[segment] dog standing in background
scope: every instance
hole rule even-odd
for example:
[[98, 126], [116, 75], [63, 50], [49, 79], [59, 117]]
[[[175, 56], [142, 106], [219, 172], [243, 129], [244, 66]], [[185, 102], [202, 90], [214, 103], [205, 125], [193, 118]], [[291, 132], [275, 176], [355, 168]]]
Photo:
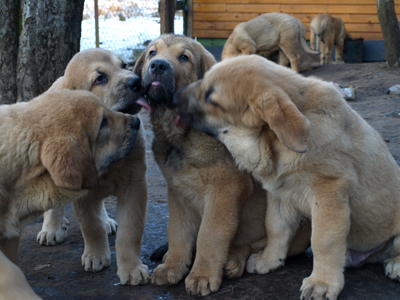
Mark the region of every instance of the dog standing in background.
[[344, 63], [342, 56], [344, 44], [344, 40], [352, 37], [347, 31], [345, 27], [344, 23], [342, 19], [338, 17], [337, 18], [333, 17], [329, 14], [319, 14], [311, 20], [310, 29], [310, 41], [311, 49], [321, 52], [321, 65], [326, 64], [332, 64], [332, 51], [335, 46], [335, 63], [339, 64]]

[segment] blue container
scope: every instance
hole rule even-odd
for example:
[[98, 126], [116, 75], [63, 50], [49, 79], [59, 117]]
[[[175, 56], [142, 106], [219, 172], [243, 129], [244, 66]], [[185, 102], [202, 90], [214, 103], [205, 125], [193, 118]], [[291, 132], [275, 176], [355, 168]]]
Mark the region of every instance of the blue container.
[[345, 39], [344, 44], [344, 46], [342, 58], [345, 63], [361, 63], [363, 60], [363, 42], [364, 38], [360, 38], [356, 39]]

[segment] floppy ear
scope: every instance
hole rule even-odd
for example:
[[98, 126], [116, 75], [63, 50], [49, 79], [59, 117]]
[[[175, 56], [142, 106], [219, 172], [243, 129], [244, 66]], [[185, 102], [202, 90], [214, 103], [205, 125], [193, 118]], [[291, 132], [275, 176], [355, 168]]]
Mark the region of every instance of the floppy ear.
[[69, 137], [58, 137], [54, 138], [51, 138], [42, 145], [41, 154], [41, 162], [48, 171], [56, 186], [76, 191], [83, 189], [89, 189], [94, 188], [97, 183], [98, 179], [97, 171], [95, 165], [94, 159], [91, 153], [88, 139], [85, 137], [79, 140]]
[[47, 91], [55, 91], [57, 90], [69, 88], [67, 85], [67, 79], [66, 81], [65, 76], [61, 76], [53, 83]]
[[299, 153], [303, 153], [307, 151], [307, 140], [309, 132], [310, 124], [309, 120], [302, 114], [290, 99], [287, 94], [282, 91], [278, 91], [270, 94], [264, 94], [254, 102], [253, 109], [270, 127], [275, 133], [279, 139], [285, 146], [294, 151]]
[[143, 52], [139, 58], [136, 62], [132, 70], [139, 78], [141, 81], [142, 79], [142, 72], [145, 59], [147, 51], [147, 49], [143, 51]]
[[200, 47], [198, 47], [202, 50], [200, 51], [201, 55], [201, 73], [199, 79], [203, 78], [204, 75], [207, 70], [217, 63], [213, 55], [200, 44], [199, 43]]

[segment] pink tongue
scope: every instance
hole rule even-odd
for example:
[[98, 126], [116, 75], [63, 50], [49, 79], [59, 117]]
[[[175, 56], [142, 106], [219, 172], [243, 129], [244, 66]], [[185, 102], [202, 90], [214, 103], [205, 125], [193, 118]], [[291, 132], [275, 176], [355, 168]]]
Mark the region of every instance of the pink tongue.
[[136, 103], [144, 108], [147, 112], [151, 112], [151, 109], [148, 102], [144, 97], [140, 97], [136, 102]]
[[187, 124], [182, 121], [179, 115], [178, 115], [175, 120], [175, 126], [179, 128], [186, 128], [187, 126]]

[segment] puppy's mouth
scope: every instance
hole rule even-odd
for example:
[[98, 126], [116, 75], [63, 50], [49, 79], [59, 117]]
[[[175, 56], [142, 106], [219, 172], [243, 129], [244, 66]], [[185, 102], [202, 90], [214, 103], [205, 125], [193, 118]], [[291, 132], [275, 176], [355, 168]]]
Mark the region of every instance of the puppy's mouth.
[[175, 126], [179, 128], [186, 128], [187, 126], [188, 125], [184, 122], [182, 120], [178, 114], [174, 122]]

